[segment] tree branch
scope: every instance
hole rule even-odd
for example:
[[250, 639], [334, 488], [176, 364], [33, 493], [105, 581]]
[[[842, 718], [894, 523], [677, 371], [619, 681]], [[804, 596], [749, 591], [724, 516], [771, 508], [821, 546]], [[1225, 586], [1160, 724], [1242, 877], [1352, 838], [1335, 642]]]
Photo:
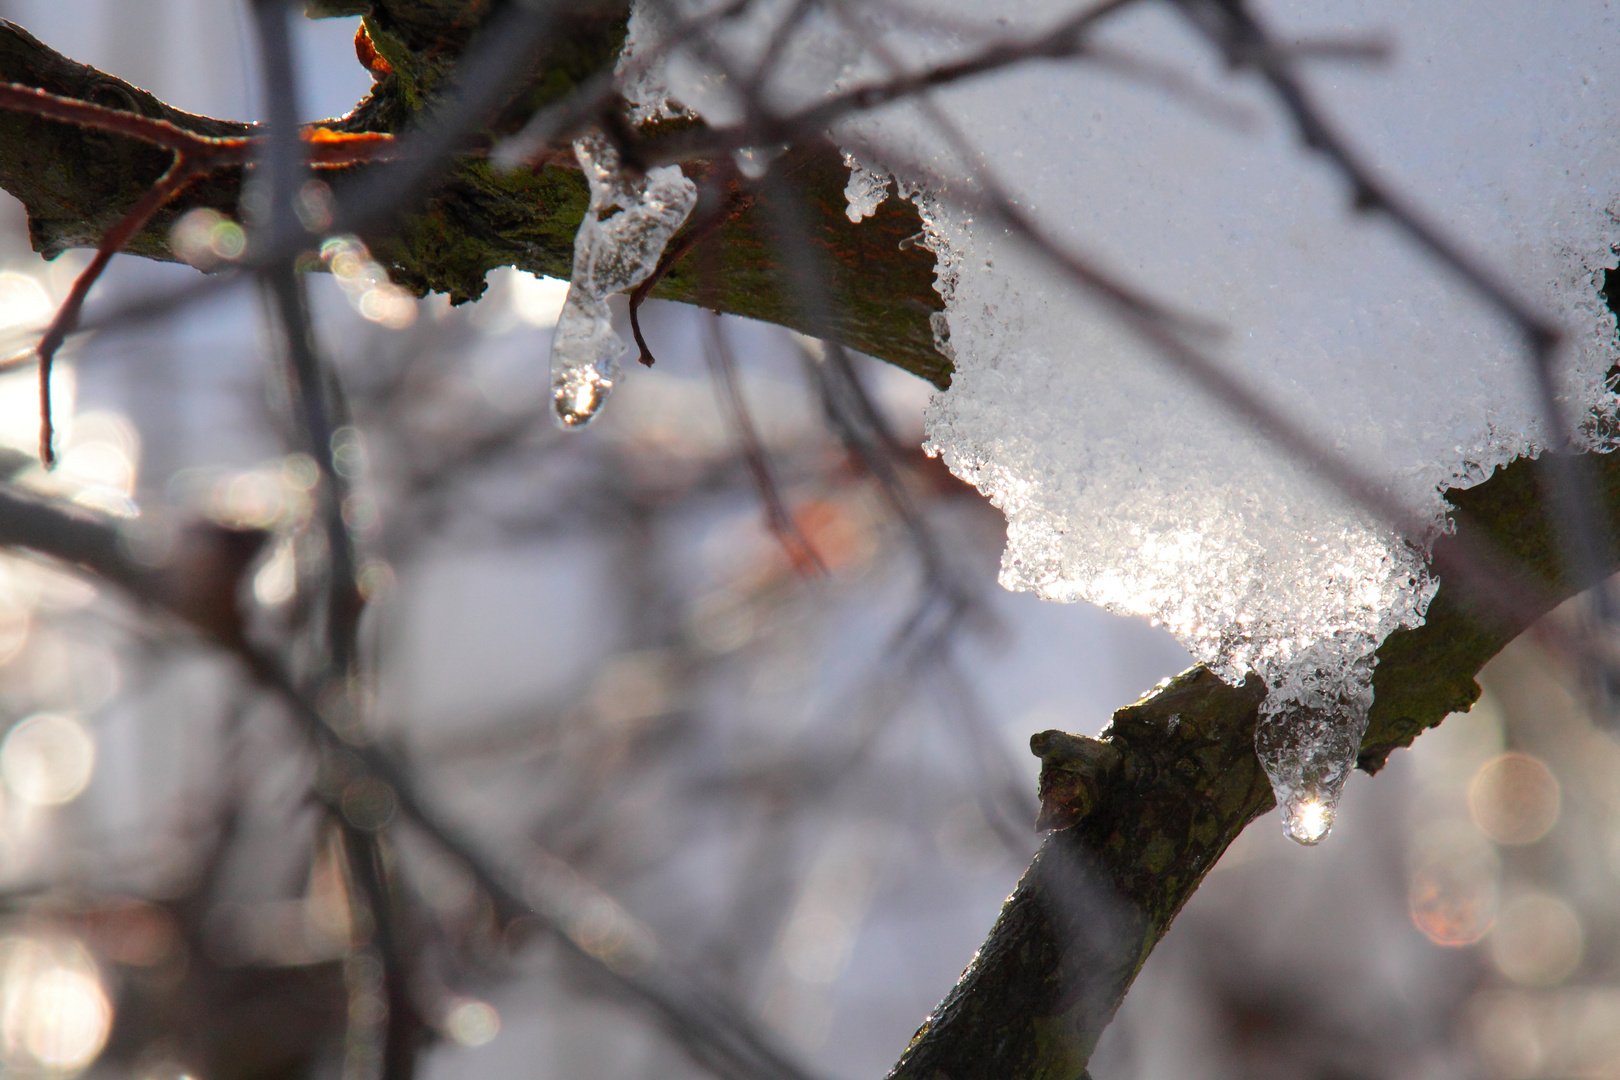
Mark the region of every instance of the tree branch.
[[[1263, 687], [1257, 676], [1234, 689], [1203, 668], [1193, 668], [1115, 716], [1099, 741], [1047, 731], [1031, 740], [1042, 759], [1043, 820], [1071, 825], [1049, 836], [966, 973], [916, 1035], [892, 1075], [893, 1080], [988, 1080], [1077, 1078], [1143, 962], [1217, 859], [1248, 823], [1275, 807], [1272, 792], [1252, 746]], [[1477, 670], [1529, 625], [1474, 608], [1455, 584], [1442, 581], [1422, 627], [1392, 633], [1377, 653], [1375, 700], [1359, 758], [1361, 769], [1376, 773], [1392, 751], [1478, 699]], [[1489, 543], [1541, 579], [1546, 609], [1593, 584], [1563, 574], [1560, 540], [1542, 504], [1533, 460], [1517, 460], [1475, 488], [1447, 493], [1457, 512], [1458, 532], [1436, 546]], [[1591, 455], [1586, 461], [1600, 481], [1610, 533], [1620, 524], [1620, 457]], [[1602, 572], [1620, 568], [1620, 557], [1609, 551]]]
[[[361, 236], [396, 282], [417, 292], [442, 291], [458, 303], [481, 296], [488, 272], [503, 265], [566, 279], [570, 275], [574, 237], [589, 197], [578, 169], [552, 164], [501, 172], [479, 153], [461, 155], [418, 207]], [[846, 345], [896, 364], [942, 387], [949, 384], [950, 362], [935, 349], [930, 316], [944, 306], [934, 287], [934, 255], [920, 245], [900, 243], [922, 232], [922, 221], [914, 206], [893, 198], [858, 226], [845, 215], [847, 170], [835, 145], [816, 138], [797, 147], [777, 163], [832, 271], [828, 289], [837, 306], [833, 327]], [[0, 186], [25, 203], [34, 249], [51, 258], [70, 247], [91, 247], [136, 205], [168, 168], [171, 154], [134, 137], [84, 129], [70, 122], [0, 109]], [[377, 49], [393, 69], [351, 113], [329, 125], [337, 132], [405, 132], [441, 80], [466, 30], [449, 17], [432, 24], [418, 9], [453, 5], [377, 3], [365, 23]], [[63, 57], [13, 24], [0, 22], [0, 79], [162, 120], [180, 130], [212, 138], [247, 136], [252, 126], [182, 113], [128, 83]], [[714, 304], [725, 312], [806, 330], [775, 256], [769, 229], [775, 211], [763, 193], [752, 193], [752, 204], [715, 232], [721, 287]], [[612, 62], [622, 39], [622, 23], [597, 15], [572, 18], [560, 44], [537, 67], [532, 90], [520, 94], [491, 134], [514, 127], [518, 119]], [[200, 205], [237, 217], [243, 172], [237, 165], [198, 180], [159, 211], [122, 249], [147, 258], [174, 261], [167, 235], [178, 217]], [[693, 266], [673, 266], [652, 296], [696, 304], [704, 288]], [[384, 165], [329, 170], [322, 175], [341, 190]], [[710, 166], [694, 160], [687, 170], [700, 178]]]
[[636, 950], [619, 943], [606, 946], [567, 922], [566, 912], [532, 904], [512, 878], [432, 806], [401, 761], [377, 745], [343, 745], [318, 708], [278, 659], [243, 638], [236, 604], [245, 574], [267, 534], [226, 529], [203, 520], [189, 524], [170, 543], [153, 543], [153, 531], [91, 511], [0, 481], [0, 547], [20, 548], [61, 561], [123, 591], [139, 603], [178, 618], [236, 657], [259, 683], [278, 697], [311, 743], [325, 749], [343, 746], [349, 765], [388, 787], [407, 821], [468, 871], [483, 890], [503, 924], [522, 919], [554, 934], [564, 948], [661, 1021], [666, 1030], [717, 1076], [728, 1078], [778, 1077], [782, 1080], [812, 1080], [727, 999], [665, 961], [655, 945]]
[[[1221, 854], [1247, 824], [1274, 806], [1268, 782], [1253, 751], [1253, 731], [1264, 690], [1257, 677], [1235, 689], [1196, 667], [1118, 714], [1100, 741], [1048, 731], [1031, 741], [1043, 756], [1043, 820], [1069, 825], [1048, 838], [964, 976], [914, 1038], [892, 1077], [959, 1080], [1078, 1077], [1141, 965]], [[27, 549], [81, 568], [240, 650], [234, 611], [237, 585], [260, 537], [200, 525], [182, 533], [182, 543], [164, 560], [143, 560], [141, 537], [97, 514], [0, 484], [0, 545]], [[1361, 768], [1376, 773], [1392, 751], [1478, 698], [1478, 668], [1527, 627], [1472, 609], [1455, 586], [1442, 582], [1423, 627], [1392, 633], [1378, 653], [1375, 703], [1360, 757]], [[1440, 543], [1489, 541], [1542, 577], [1549, 605], [1591, 584], [1561, 575], [1559, 540], [1542, 505], [1532, 462], [1521, 459], [1473, 489], [1448, 493], [1458, 512], [1458, 536]], [[1620, 528], [1620, 458], [1610, 454], [1588, 458], [1601, 480], [1608, 521]], [[1620, 567], [1620, 558], [1610, 551], [1605, 569]]]
[[[1260, 680], [1230, 688], [1206, 670], [1193, 669], [1117, 715], [1100, 741], [1049, 732], [1036, 738], [1043, 760], [1043, 822], [1066, 825], [1048, 839], [962, 979], [920, 1030], [892, 1075], [910, 1080], [1077, 1078], [1144, 960], [1231, 840], [1273, 804], [1270, 788], [1252, 749]], [[891, 200], [859, 227], [845, 217], [845, 166], [831, 142], [812, 138], [777, 161], [772, 185], [749, 190], [750, 206], [718, 230], [718, 297], [690, 264], [675, 263], [652, 294], [819, 332], [946, 386], [951, 364], [934, 349], [930, 315], [939, 309], [932, 253], [907, 241], [923, 227], [914, 207]], [[1577, 581], [1562, 572], [1559, 546], [1528, 462], [1520, 460], [1473, 489], [1449, 493], [1459, 512], [1458, 532], [1437, 544], [1437, 564], [1463, 549], [1488, 544], [1543, 580], [1537, 607], [1485, 614], [1470, 606], [1456, 580], [1443, 580], [1422, 628], [1392, 634], [1379, 651], [1374, 706], [1359, 765], [1374, 773], [1392, 751], [1478, 697], [1475, 672], [1539, 613], [1616, 566], [1614, 551]], [[587, 195], [578, 171], [550, 164], [501, 172], [475, 150], [462, 155], [419, 204], [363, 238], [401, 284], [465, 301], [481, 294], [488, 270], [505, 265], [566, 277]], [[169, 152], [129, 135], [24, 112], [0, 110], [0, 183], [27, 205], [34, 247], [47, 255], [95, 243], [149, 191], [170, 163]], [[0, 485], [0, 541], [78, 565], [241, 650], [234, 591], [256, 540], [215, 530], [165, 564], [131, 557], [127, 536], [99, 517]], [[435, 99], [490, 6], [476, 0], [344, 0], [327, 8], [365, 11], [368, 39], [386, 69], [368, 98], [333, 129], [404, 133]], [[11, 24], [0, 24], [0, 79], [137, 114], [208, 138], [245, 138], [250, 127], [178, 112], [131, 85], [65, 59]], [[623, 38], [623, 4], [571, 9], [530, 79], [484, 134], [482, 146], [611, 64]], [[166, 236], [176, 216], [198, 205], [235, 214], [243, 175], [237, 165], [200, 179], [156, 213], [122, 250], [172, 260]], [[772, 235], [783, 218], [797, 221], [827, 274], [824, 322], [808, 327]], [[1620, 524], [1620, 460], [1592, 457], [1611, 525]], [[342, 169], [334, 183], [354, 182], [387, 164]], [[700, 179], [713, 164], [696, 159], [682, 164]]]

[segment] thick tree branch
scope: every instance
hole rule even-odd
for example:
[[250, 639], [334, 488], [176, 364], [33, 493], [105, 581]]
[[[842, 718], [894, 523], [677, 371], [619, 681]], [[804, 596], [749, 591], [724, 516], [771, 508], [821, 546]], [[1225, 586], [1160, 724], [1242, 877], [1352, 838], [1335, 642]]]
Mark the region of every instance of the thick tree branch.
[[[488, 272], [503, 265], [566, 279], [570, 272], [574, 237], [589, 197], [578, 169], [546, 164], [501, 173], [481, 154], [464, 155], [413, 212], [392, 216], [389, 227], [362, 236], [397, 282], [420, 293], [441, 290], [458, 302], [481, 296]], [[798, 146], [778, 165], [832, 271], [828, 289], [837, 306], [833, 325], [845, 344], [903, 367], [942, 387], [949, 382], [950, 362], [935, 349], [930, 315], [944, 306], [934, 287], [934, 255], [919, 244], [905, 242], [923, 230], [916, 207], [893, 198], [858, 226], [845, 215], [847, 170], [835, 146], [819, 138]], [[25, 203], [34, 248], [50, 258], [71, 247], [92, 247], [150, 190], [168, 166], [171, 155], [143, 141], [24, 113], [0, 110], [0, 185]], [[432, 24], [421, 3], [378, 3], [365, 23], [377, 50], [392, 68], [350, 114], [330, 125], [337, 131], [404, 132], [440, 82], [465, 35], [465, 22]], [[12, 24], [0, 22], [0, 79], [136, 113], [209, 137], [246, 136], [252, 127], [175, 111], [141, 89], [63, 57]], [[764, 193], [755, 193], [748, 208], [721, 227], [711, 240], [719, 255], [719, 310], [807, 331], [774, 253], [770, 229], [775, 213]], [[538, 64], [533, 88], [506, 110], [518, 119], [610, 63], [623, 37], [617, 20], [596, 16], [575, 18], [565, 42]], [[167, 235], [180, 214], [202, 205], [236, 217], [242, 169], [232, 167], [199, 180], [154, 215], [123, 249], [153, 259], [175, 260]], [[690, 262], [674, 266], [651, 295], [696, 304], [704, 288]], [[371, 165], [322, 173], [337, 188], [365, 179]], [[687, 169], [701, 177], [709, 165], [696, 160]]]

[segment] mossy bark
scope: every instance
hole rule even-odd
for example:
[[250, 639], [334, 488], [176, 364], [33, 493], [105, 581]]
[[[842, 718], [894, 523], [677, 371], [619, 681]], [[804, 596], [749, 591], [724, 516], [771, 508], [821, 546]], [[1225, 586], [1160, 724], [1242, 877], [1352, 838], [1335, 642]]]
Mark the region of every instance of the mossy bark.
[[[1118, 714], [1100, 742], [1047, 734], [1044, 820], [1068, 826], [1050, 836], [957, 986], [920, 1030], [892, 1075], [910, 1080], [1054, 1080], [1083, 1076], [1091, 1051], [1144, 960], [1225, 848], [1273, 800], [1252, 746], [1261, 685], [1230, 686], [1196, 668]], [[566, 278], [587, 193], [579, 173], [559, 166], [499, 172], [479, 155], [459, 157], [434, 189], [389, 228], [364, 237], [401, 284], [465, 301], [480, 295], [488, 270], [507, 265]], [[844, 217], [845, 169], [834, 145], [814, 139], [792, 149], [778, 166], [828, 276], [836, 328], [847, 344], [945, 386], [952, 369], [935, 347], [930, 316], [942, 306], [933, 287], [933, 256], [911, 240], [923, 227], [914, 207], [893, 199], [859, 226]], [[165, 169], [168, 155], [144, 144], [14, 113], [0, 113], [0, 183], [28, 207], [33, 245], [46, 255], [94, 243]], [[1477, 698], [1477, 669], [1525, 627], [1486, 617], [1443, 581], [1423, 627], [1391, 635], [1379, 652], [1375, 703], [1359, 764], [1375, 772], [1393, 750]], [[376, 51], [392, 68], [340, 129], [401, 131], [439, 91], [491, 6], [479, 0], [310, 0], [313, 12], [363, 14]], [[748, 190], [744, 208], [693, 257], [675, 266], [653, 294], [804, 329], [809, 323], [792, 294], [773, 236], [781, 215], [761, 190]], [[1452, 493], [1463, 534], [1487, 539], [1546, 580], [1549, 602], [1584, 585], [1563, 578], [1531, 463], [1519, 461], [1470, 491]], [[127, 83], [61, 57], [15, 26], [0, 25], [0, 78], [155, 117], [207, 134], [242, 134], [246, 126], [181, 113]], [[497, 134], [611, 62], [622, 38], [624, 11], [610, 6], [574, 9], [528, 81], [494, 124]], [[214, 175], [190, 189], [127, 246], [133, 254], [172, 260], [167, 231], [178, 214], [201, 204], [234, 214], [242, 180], [240, 170]], [[1620, 465], [1596, 458], [1611, 516], [1620, 527]], [[691, 162], [695, 174], [714, 163]]]

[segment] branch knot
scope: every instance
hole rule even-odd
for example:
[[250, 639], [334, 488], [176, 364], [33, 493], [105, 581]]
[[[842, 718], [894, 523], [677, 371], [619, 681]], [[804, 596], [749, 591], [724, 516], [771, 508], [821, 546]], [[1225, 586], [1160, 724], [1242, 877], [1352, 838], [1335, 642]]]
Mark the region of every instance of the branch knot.
[[1120, 751], [1109, 742], [1050, 729], [1031, 736], [1030, 748], [1042, 761], [1039, 783], [1040, 811], [1034, 827], [1040, 831], [1069, 828], [1085, 818], [1100, 802], [1100, 792], [1104, 778], [1118, 767], [1121, 761]]

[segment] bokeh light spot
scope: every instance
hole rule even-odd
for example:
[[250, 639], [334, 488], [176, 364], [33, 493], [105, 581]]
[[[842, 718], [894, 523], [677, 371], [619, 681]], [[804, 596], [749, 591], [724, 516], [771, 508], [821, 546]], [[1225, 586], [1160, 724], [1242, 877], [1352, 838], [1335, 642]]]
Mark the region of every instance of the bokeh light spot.
[[64, 805], [80, 795], [89, 783], [94, 768], [95, 746], [93, 738], [78, 720], [64, 715], [44, 713], [29, 717], [12, 728], [0, 745], [0, 774], [8, 790], [23, 802], [38, 806]]
[[463, 1046], [476, 1047], [487, 1044], [498, 1035], [500, 1028], [499, 1012], [492, 1006], [482, 1001], [465, 1000], [452, 1007], [446, 1016], [445, 1027], [450, 1037]]
[[246, 233], [240, 225], [214, 210], [200, 206], [181, 216], [170, 231], [170, 244], [176, 255], [196, 268], [206, 270], [241, 257], [246, 248]]
[[1550, 769], [1540, 760], [1527, 754], [1510, 752], [1496, 758], [1482, 766], [1471, 781], [1468, 792], [1469, 808], [1475, 824], [1490, 838], [1502, 844], [1528, 844], [1543, 838], [1557, 821], [1560, 807], [1560, 787]]
[[1421, 867], [1412, 874], [1409, 886], [1409, 913], [1415, 926], [1431, 941], [1441, 946], [1463, 946], [1473, 944], [1489, 932], [1495, 922], [1496, 896], [1494, 882], [1472, 873], [1470, 867], [1453, 863], [1435, 862]]
[[1584, 950], [1584, 938], [1578, 917], [1563, 899], [1544, 893], [1528, 893], [1508, 904], [1501, 913], [1490, 936], [1492, 960], [1503, 976], [1520, 985], [1546, 987], [1563, 983], [1579, 966]]
[[12, 271], [0, 272], [0, 329], [23, 327], [43, 326], [50, 318], [53, 312], [53, 306], [43, 285], [33, 277]]
[[111, 1024], [112, 1010], [94, 962], [77, 943], [52, 942], [30, 937], [12, 937], [0, 940], [0, 1054], [12, 1075], [44, 1072], [59, 1077], [79, 1073], [92, 1062], [104, 1046]]

